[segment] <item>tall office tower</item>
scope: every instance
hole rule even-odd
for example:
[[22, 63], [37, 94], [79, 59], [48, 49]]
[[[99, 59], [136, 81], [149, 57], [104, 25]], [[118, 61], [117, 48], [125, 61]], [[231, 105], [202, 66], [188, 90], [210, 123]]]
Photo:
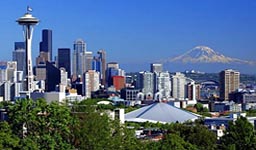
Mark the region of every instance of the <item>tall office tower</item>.
[[27, 12], [24, 16], [21, 17], [17, 20], [18, 24], [23, 26], [24, 36], [25, 41], [26, 55], [26, 64], [25, 71], [26, 77], [25, 86], [24, 90], [27, 91], [27, 96], [30, 97], [30, 93], [33, 91], [32, 86], [33, 78], [33, 72], [32, 67], [33, 67], [32, 63], [31, 48], [32, 43], [33, 27], [34, 26], [37, 24], [38, 24], [39, 20], [37, 18], [33, 17], [31, 13], [29, 8]]
[[51, 62], [52, 60], [52, 30], [47, 29], [43, 29], [45, 30], [42, 30], [42, 41], [40, 43], [40, 52], [44, 52], [46, 54], [42, 56], [46, 57], [43, 59], [47, 60]]
[[153, 98], [154, 90], [154, 74], [151, 72], [146, 71], [141, 74], [142, 76], [142, 91], [146, 96], [146, 98], [151, 99], [149, 98]]
[[240, 80], [240, 72], [230, 69], [227, 69], [223, 71], [222, 70], [219, 74], [220, 88], [220, 99], [223, 100], [228, 100], [229, 98], [229, 93], [230, 93], [238, 89], [239, 88]]
[[84, 65], [85, 69], [84, 67], [85, 72], [89, 70], [92, 70], [92, 63], [93, 59], [92, 52], [88, 51], [87, 50], [84, 54], [84, 59], [85, 67]]
[[14, 47], [13, 55], [12, 60], [17, 62], [17, 70], [20, 71], [24, 71], [25, 69], [25, 59], [26, 55], [25, 48], [25, 43], [23, 42], [15, 42]]
[[172, 97], [176, 99], [179, 99], [184, 100], [185, 98], [185, 89], [186, 79], [185, 75], [179, 72], [176, 72], [175, 75], [173, 75], [171, 79], [172, 83], [172, 87], [171, 85], [172, 91]]
[[151, 65], [150, 63], [150, 68], [151, 72], [154, 72], [152, 73], [157, 72], [158, 73], [163, 71], [163, 65], [159, 63], [153, 63]]
[[170, 76], [169, 72], [160, 72], [158, 76], [157, 77], [157, 91], [161, 93], [163, 98], [169, 98], [171, 93], [171, 85]]
[[86, 44], [82, 39], [77, 39], [74, 43], [73, 55], [72, 60], [72, 75], [76, 76], [76, 77], [80, 75], [81, 77], [85, 71], [85, 65], [86, 67], [85, 60]]
[[99, 72], [98, 72], [94, 70], [88, 70], [85, 74], [84, 72], [83, 79], [83, 83], [82, 94], [87, 98], [91, 98], [91, 92], [93, 92], [99, 90]]
[[58, 64], [58, 68], [63, 68], [61, 67], [65, 68], [65, 69], [68, 74], [68, 78], [70, 78], [71, 74], [71, 62], [70, 49], [68, 48], [59, 48], [58, 51], [58, 62], [57, 60]]
[[97, 52], [99, 55], [100, 63], [101, 61], [100, 74], [101, 84], [104, 85], [106, 85], [106, 51], [102, 49]]

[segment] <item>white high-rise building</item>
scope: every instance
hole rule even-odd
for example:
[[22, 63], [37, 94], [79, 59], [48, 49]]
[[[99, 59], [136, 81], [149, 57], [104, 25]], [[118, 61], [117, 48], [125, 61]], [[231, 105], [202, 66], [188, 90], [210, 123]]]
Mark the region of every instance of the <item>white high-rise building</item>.
[[157, 79], [157, 91], [161, 93], [163, 98], [169, 98], [171, 93], [171, 85], [170, 76], [169, 72], [160, 72], [159, 74], [158, 72]]
[[146, 71], [142, 73], [142, 81], [143, 79], [142, 85], [143, 89], [142, 87], [142, 91], [146, 96], [146, 98], [153, 98], [154, 90], [154, 74], [152, 72], [148, 72]]
[[93, 92], [99, 90], [100, 82], [100, 73], [94, 70], [88, 70], [85, 74], [84, 72], [83, 81], [83, 87], [82, 91], [83, 95], [87, 98], [91, 98], [91, 92]]
[[173, 75], [171, 79], [172, 83], [172, 97], [176, 99], [183, 99], [181, 100], [185, 99], [185, 89], [186, 79], [185, 75], [179, 72], [176, 72], [175, 75]]
[[194, 104], [196, 100], [196, 94], [195, 81], [189, 78], [185, 77], [185, 75], [179, 72], [176, 72], [176, 74], [172, 76], [171, 82], [172, 84], [172, 97], [179, 100], [191, 100], [191, 105], [192, 103]]

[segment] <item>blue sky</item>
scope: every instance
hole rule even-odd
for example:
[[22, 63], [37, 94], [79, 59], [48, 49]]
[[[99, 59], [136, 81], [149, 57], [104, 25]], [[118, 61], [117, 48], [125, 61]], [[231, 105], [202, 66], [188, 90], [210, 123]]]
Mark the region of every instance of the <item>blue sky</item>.
[[[153, 62], [160, 59], [172, 57], [181, 54], [198, 45], [203, 45], [208, 46], [225, 55], [242, 59], [252, 60], [256, 60], [256, 0], [33, 0], [10, 0], [10, 1], [0, 1], [0, 21], [1, 25], [0, 32], [0, 48], [2, 52], [0, 56], [0, 60], [11, 60], [14, 42], [23, 40], [21, 27], [16, 24], [15, 20], [24, 14], [28, 5], [33, 8], [33, 15], [39, 18], [41, 22], [35, 29], [33, 43], [33, 60], [38, 55], [39, 47], [39, 43], [41, 40], [41, 30], [47, 28], [53, 30], [53, 55], [56, 56], [57, 48], [64, 47], [73, 48], [73, 43], [77, 38], [81, 38], [85, 40], [87, 44], [88, 50], [95, 52], [101, 48], [106, 49], [108, 61], [116, 61], [121, 64], [137, 64], [145, 62]], [[126, 71], [140, 71], [133, 68], [137, 67], [129, 67]]]

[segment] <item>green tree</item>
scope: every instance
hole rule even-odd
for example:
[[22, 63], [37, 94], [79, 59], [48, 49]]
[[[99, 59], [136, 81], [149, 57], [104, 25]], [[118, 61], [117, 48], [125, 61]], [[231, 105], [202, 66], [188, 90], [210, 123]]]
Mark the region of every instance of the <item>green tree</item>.
[[195, 108], [197, 109], [197, 112], [209, 112], [209, 110], [207, 108], [203, 107], [204, 106], [200, 103], [196, 103], [198, 104], [195, 104]]
[[129, 129], [124, 125], [120, 124], [120, 120], [111, 120], [109, 116], [106, 114], [106, 110], [100, 110], [94, 105], [86, 104], [82, 102], [76, 106], [73, 106], [72, 111], [75, 118], [75, 122], [72, 127], [72, 132], [74, 136], [72, 140], [76, 148], [87, 150], [108, 149], [112, 150], [113, 149], [121, 149], [131, 150], [142, 149], [142, 145], [139, 142], [134, 135], [134, 131]]
[[229, 125], [226, 131], [224, 136], [221, 138], [221, 142], [220, 149], [224, 149], [243, 150], [252, 150], [256, 149], [256, 140], [255, 131], [252, 124], [244, 117], [241, 117], [234, 122], [229, 122]]
[[175, 134], [167, 134], [163, 140], [161, 142], [161, 149], [164, 150], [170, 150], [168, 149], [175, 150], [197, 150], [197, 147], [196, 146], [191, 144], [191, 143], [184, 141], [184, 139], [179, 136]]
[[17, 148], [16, 149], [20, 147], [19, 144], [19, 138], [13, 134], [10, 127], [8, 123], [4, 121], [5, 122], [0, 122], [0, 149], [10, 150], [13, 149]]
[[23, 147], [33, 147], [36, 149], [71, 149], [72, 147], [69, 141], [70, 134], [71, 116], [70, 110], [68, 107], [60, 105], [56, 103], [47, 104], [44, 99], [39, 99], [35, 101], [28, 99], [19, 100], [13, 105], [9, 106], [9, 121], [12, 128], [14, 134], [18, 136], [21, 140], [20, 142]]
[[198, 124], [193, 125], [189, 125], [176, 123], [175, 124], [171, 124], [168, 128], [168, 130], [170, 133], [174, 133], [178, 135], [182, 138], [185, 139], [183, 140], [197, 146], [197, 149], [201, 150], [205, 150], [205, 149], [209, 150], [213, 150], [217, 148], [216, 147], [217, 138], [215, 134], [207, 129], [205, 126]]

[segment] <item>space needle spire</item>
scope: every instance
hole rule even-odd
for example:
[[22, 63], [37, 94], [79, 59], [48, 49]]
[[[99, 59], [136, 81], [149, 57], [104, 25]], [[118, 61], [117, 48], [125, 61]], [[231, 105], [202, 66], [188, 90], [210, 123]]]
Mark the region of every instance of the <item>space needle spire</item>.
[[34, 90], [32, 85], [34, 79], [32, 67], [32, 56], [31, 51], [33, 30], [33, 27], [38, 24], [39, 20], [36, 18], [32, 16], [31, 11], [32, 13], [32, 8], [28, 6], [27, 8], [27, 12], [21, 17], [16, 20], [16, 23], [17, 21], [19, 25], [23, 26], [23, 30], [25, 42], [26, 57], [25, 62], [26, 60], [25, 66], [26, 64], [24, 72], [26, 78], [25, 81], [25, 85], [24, 89], [27, 93], [27, 95], [30, 99], [30, 93]]

